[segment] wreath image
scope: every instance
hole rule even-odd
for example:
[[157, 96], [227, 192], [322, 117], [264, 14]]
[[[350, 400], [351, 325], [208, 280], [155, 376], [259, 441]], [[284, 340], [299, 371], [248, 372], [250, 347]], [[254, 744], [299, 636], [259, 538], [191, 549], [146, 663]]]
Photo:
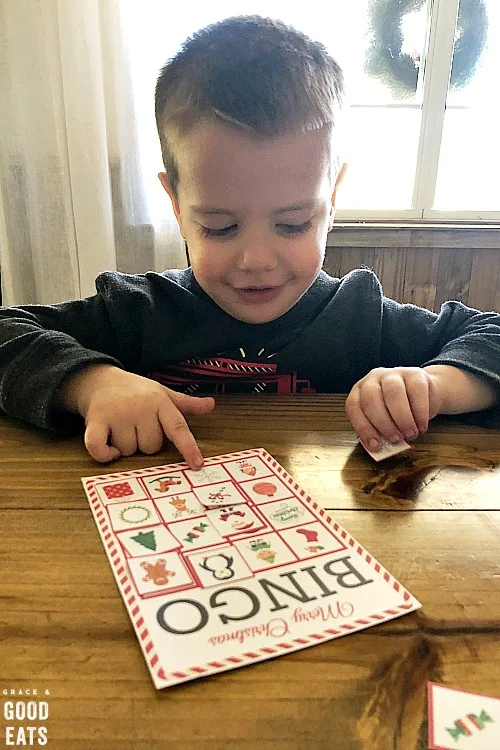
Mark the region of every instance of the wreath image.
[[[369, 76], [380, 79], [397, 98], [408, 98], [416, 93], [421, 59], [418, 55], [402, 54], [403, 34], [403, 19], [407, 14], [421, 10], [427, 0], [372, 0], [369, 12], [369, 20], [371, 40], [366, 56], [365, 71]], [[459, 10], [450, 84], [450, 88], [455, 90], [464, 88], [473, 75], [486, 43], [488, 30], [488, 19], [485, 0], [461, 0]]]

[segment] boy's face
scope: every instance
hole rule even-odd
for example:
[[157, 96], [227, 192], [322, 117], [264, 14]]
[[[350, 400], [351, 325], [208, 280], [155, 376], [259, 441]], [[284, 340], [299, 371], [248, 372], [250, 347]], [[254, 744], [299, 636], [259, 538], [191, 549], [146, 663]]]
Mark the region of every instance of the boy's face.
[[334, 192], [328, 176], [330, 153], [330, 134], [328, 128], [270, 139], [258, 138], [222, 125], [200, 124], [178, 143], [176, 154], [179, 168], [178, 201], [174, 197], [163, 172], [158, 176], [171, 198], [182, 236], [188, 242], [190, 262], [196, 279], [205, 292], [224, 310], [237, 319], [251, 323], [263, 323], [276, 319], [289, 310], [310, 287], [322, 267], [327, 235], [332, 225]]

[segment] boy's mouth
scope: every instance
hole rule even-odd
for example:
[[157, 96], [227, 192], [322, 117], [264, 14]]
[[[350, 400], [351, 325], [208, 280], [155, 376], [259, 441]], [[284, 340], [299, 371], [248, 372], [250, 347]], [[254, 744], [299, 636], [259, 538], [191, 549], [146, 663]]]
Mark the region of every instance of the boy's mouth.
[[242, 301], [247, 302], [259, 303], [271, 301], [278, 297], [283, 287], [281, 286], [264, 286], [234, 287], [235, 291]]

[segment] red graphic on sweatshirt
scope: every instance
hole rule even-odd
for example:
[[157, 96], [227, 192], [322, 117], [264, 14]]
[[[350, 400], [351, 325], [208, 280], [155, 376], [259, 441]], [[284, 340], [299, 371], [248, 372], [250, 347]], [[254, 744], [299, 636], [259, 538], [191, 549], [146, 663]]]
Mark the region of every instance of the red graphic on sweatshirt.
[[309, 381], [299, 379], [296, 372], [278, 373], [277, 363], [261, 362], [249, 362], [221, 357], [212, 358], [195, 358], [176, 364], [166, 366], [164, 373], [152, 372], [147, 376], [166, 386], [193, 395], [227, 393], [243, 393], [262, 392], [286, 394], [307, 393], [316, 393]]

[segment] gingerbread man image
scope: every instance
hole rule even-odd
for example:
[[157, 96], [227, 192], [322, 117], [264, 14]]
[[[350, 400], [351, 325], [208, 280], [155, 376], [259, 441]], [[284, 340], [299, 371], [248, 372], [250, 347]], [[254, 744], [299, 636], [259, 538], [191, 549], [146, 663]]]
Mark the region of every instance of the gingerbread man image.
[[143, 561], [140, 566], [148, 573], [142, 580], [146, 582], [151, 581], [158, 586], [167, 585], [170, 578], [176, 575], [175, 571], [166, 570], [166, 559], [160, 559], [154, 564]]

